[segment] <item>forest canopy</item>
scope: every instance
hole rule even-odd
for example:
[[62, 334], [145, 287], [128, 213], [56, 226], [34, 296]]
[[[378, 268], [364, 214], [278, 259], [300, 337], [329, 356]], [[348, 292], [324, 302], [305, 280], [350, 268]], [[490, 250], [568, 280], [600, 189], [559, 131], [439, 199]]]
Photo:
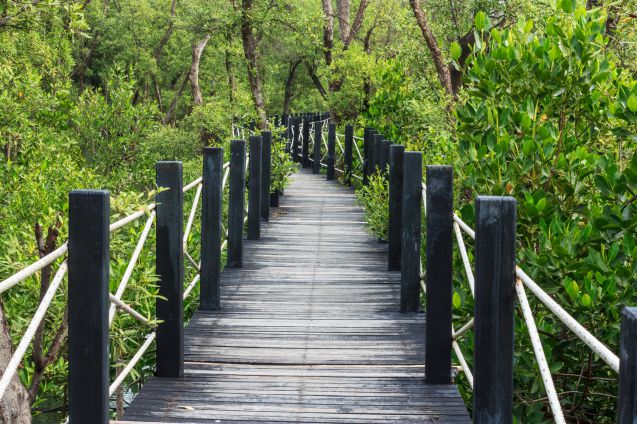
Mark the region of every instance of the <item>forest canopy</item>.
[[[527, 264], [535, 279], [595, 335], [617, 352], [621, 306], [635, 305], [637, 168], [637, 1], [575, 0], [395, 0], [0, 0], [0, 281], [58, 246], [66, 239], [67, 193], [75, 188], [103, 188], [112, 191], [114, 214], [134, 211], [154, 196], [154, 162], [163, 159], [182, 160], [189, 179], [199, 172], [202, 147], [227, 146], [234, 121], [252, 121], [265, 130], [274, 115], [325, 110], [339, 127], [352, 123], [360, 134], [364, 127], [374, 127], [391, 140], [423, 153], [425, 163], [454, 165], [457, 212], [470, 224], [473, 219], [473, 200], [477, 194], [512, 195], [519, 201], [518, 260]], [[598, 423], [615, 422], [616, 376], [584, 346], [576, 343], [539, 305], [533, 305], [548, 357], [558, 358], [550, 364], [569, 422]], [[19, 374], [34, 415], [64, 403], [66, 362], [64, 347], [66, 313], [62, 299], [47, 317], [48, 330], [25, 360]], [[523, 324], [516, 324], [516, 418], [525, 423], [551, 422], [551, 414]], [[2, 296], [0, 307], [6, 340], [18, 341], [41, 296], [44, 276]], [[377, 181], [359, 192], [372, 231], [382, 238], [386, 235], [386, 184]], [[465, 284], [456, 276], [453, 313], [468, 318], [474, 305]], [[128, 334], [125, 322], [121, 327], [122, 341], [114, 350], [124, 356], [138, 340]], [[469, 407], [472, 395], [463, 375], [457, 377]], [[151, 272], [138, 278], [139, 288], [154, 281]], [[471, 353], [472, 339], [468, 336], [464, 347]], [[140, 309], [152, 311], [152, 301]]]

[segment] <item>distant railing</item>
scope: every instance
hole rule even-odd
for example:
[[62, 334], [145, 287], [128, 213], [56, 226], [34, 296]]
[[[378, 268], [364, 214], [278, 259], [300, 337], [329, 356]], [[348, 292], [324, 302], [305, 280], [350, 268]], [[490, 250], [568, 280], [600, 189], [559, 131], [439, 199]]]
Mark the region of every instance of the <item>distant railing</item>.
[[[224, 163], [224, 148], [204, 148], [202, 176], [182, 187], [182, 162], [158, 162], [156, 168], [156, 182], [159, 189], [155, 202], [138, 211], [110, 224], [110, 193], [102, 190], [80, 190], [69, 193], [69, 240], [49, 254], [0, 282], [0, 294], [23, 282], [56, 261], [61, 260], [54, 277], [0, 379], [0, 399], [4, 396], [57, 292], [68, 272], [68, 302], [69, 422], [74, 423], [107, 424], [110, 416], [109, 398], [119, 389], [154, 342], [156, 346], [155, 374], [159, 377], [180, 377], [183, 373], [183, 304], [199, 282], [200, 288], [200, 310], [218, 310], [220, 306], [220, 279], [222, 250], [227, 250], [227, 267], [242, 267], [244, 226], [247, 222], [247, 240], [260, 239], [260, 221], [269, 219], [272, 133], [265, 131], [249, 137], [249, 155], [244, 140], [231, 140], [230, 145], [230, 160]], [[155, 243], [156, 269], [159, 291], [156, 303], [156, 317], [152, 319], [137, 311], [122, 299], [153, 227], [156, 232]], [[110, 381], [109, 337], [108, 333], [117, 312], [127, 313], [149, 330], [141, 345], [114, 379]], [[145, 223], [114, 294], [109, 291], [110, 234], [144, 217]], [[188, 245], [200, 209], [200, 261], [194, 259]], [[184, 225], [183, 194], [194, 190], [193, 200]], [[223, 195], [228, 185], [228, 217], [227, 228], [222, 221]], [[195, 270], [195, 277], [184, 287], [184, 260]], [[247, 204], [245, 200], [246, 172], [250, 174]]]
[[[427, 166], [424, 180], [421, 152], [405, 152], [404, 146], [394, 144], [372, 129], [365, 129], [363, 138], [353, 136], [353, 126], [345, 125], [345, 135], [337, 134], [335, 124], [327, 124], [328, 132], [324, 155], [313, 139], [309, 147], [305, 139], [297, 137], [299, 125], [307, 125], [308, 117], [290, 117], [288, 124], [293, 158], [305, 164], [312, 161], [304, 154], [312, 149], [314, 158], [328, 159], [321, 166], [327, 169], [327, 179], [334, 179], [334, 171], [338, 171], [346, 184], [366, 184], [372, 174], [378, 173], [388, 179], [389, 189], [388, 270], [401, 270], [401, 312], [418, 312], [422, 293], [426, 304], [426, 378], [429, 383], [449, 384], [452, 380], [452, 350], [460, 363], [456, 368], [464, 373], [474, 393], [474, 423], [511, 422], [513, 401], [514, 319], [516, 298], [527, 329], [554, 421], [561, 424], [566, 422], [526, 292], [527, 288], [563, 324], [614, 371], [619, 374], [618, 423], [637, 423], [637, 308], [625, 308], [622, 314], [620, 357], [614, 353], [563, 308], [515, 263], [516, 221], [516, 200], [510, 197], [478, 196], [476, 200], [476, 230], [471, 228], [453, 210], [453, 169], [448, 166]], [[453, 238], [455, 238], [464, 273], [474, 300], [474, 317], [456, 329], [452, 321]], [[470, 368], [458, 342], [473, 328], [474, 332], [474, 372]], [[427, 238], [424, 270], [420, 254], [422, 209], [424, 210]], [[475, 273], [470, 263], [463, 233], [475, 241]], [[313, 134], [323, 134], [324, 123], [314, 128]], [[294, 154], [300, 142], [303, 154]], [[357, 153], [357, 163], [351, 157], [354, 149]], [[335, 142], [339, 147], [340, 154], [335, 153]], [[363, 155], [358, 143], [363, 143]], [[335, 163], [343, 163], [341, 170]]]

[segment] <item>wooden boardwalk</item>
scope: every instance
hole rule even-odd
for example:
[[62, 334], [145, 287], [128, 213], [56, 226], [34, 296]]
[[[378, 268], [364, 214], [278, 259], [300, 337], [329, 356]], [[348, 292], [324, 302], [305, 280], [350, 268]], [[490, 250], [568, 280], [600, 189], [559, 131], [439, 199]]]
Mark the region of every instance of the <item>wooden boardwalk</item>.
[[222, 277], [222, 310], [218, 312], [196, 312], [185, 331], [185, 375], [182, 379], [150, 378], [126, 412], [126, 421], [197, 423], [242, 422], [381, 423], [395, 422], [446, 423], [470, 423], [468, 413], [455, 385], [428, 385], [424, 383], [424, 314], [399, 314], [400, 273], [387, 271], [387, 245], [379, 243], [364, 229], [364, 217], [351, 190], [304, 171], [295, 174], [280, 207], [263, 227], [261, 241], [246, 242], [244, 268], [226, 269]]

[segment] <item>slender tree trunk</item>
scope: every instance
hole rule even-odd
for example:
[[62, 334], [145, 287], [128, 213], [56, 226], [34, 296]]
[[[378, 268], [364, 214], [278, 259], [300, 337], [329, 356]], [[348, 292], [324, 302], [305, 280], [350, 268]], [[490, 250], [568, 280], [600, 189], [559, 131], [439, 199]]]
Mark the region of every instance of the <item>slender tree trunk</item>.
[[339, 33], [341, 41], [345, 44], [348, 39], [349, 39], [351, 30], [349, 17], [350, 15], [350, 0], [337, 0], [337, 10], [339, 26]]
[[461, 55], [457, 61], [461, 69], [459, 70], [449, 64], [449, 69], [453, 96], [456, 96], [462, 86], [464, 74], [462, 70], [472, 50], [472, 46], [475, 42], [475, 32], [473, 28], [457, 41], [461, 48]]
[[202, 54], [211, 36], [207, 34], [203, 39], [196, 43], [193, 43], [192, 48], [192, 57], [189, 78], [191, 86], [194, 105], [201, 105], [203, 102], [202, 91], [199, 82], [199, 66]]
[[305, 62], [306, 67], [309, 75], [323, 99], [326, 99], [327, 95], [327, 93], [320, 80], [319, 76], [317, 75], [315, 67], [308, 62]]
[[426, 44], [431, 54], [438, 77], [439, 80], [442, 86], [448, 94], [453, 95], [453, 91], [450, 72], [448, 66], [440, 49], [437, 40], [430, 27], [427, 19], [422, 9], [421, 0], [410, 0], [410, 2], [414, 15], [419, 26]]
[[[170, 39], [174, 31], [174, 20], [176, 12], [176, 0], [172, 0], [171, 5], [170, 16], [168, 25], [164, 33], [154, 51], [153, 56], [155, 60], [156, 66], [158, 66], [162, 56], [164, 48]], [[159, 112], [163, 112], [163, 106], [161, 90], [158, 80], [157, 75], [153, 75], [152, 80], [154, 92], [158, 105]]]
[[159, 62], [163, 53], [164, 48], [170, 39], [173, 33], [174, 29], [174, 21], [176, 10], [176, 0], [172, 0], [171, 4], [171, 8], [169, 22], [167, 27], [164, 33], [154, 51], [153, 55], [157, 63]]
[[164, 124], [172, 123], [175, 116], [175, 112], [178, 102], [182, 95], [186, 85], [189, 80], [190, 73], [187, 70], [182, 77], [182, 81], [179, 87], [163, 120]]
[[[27, 391], [16, 375], [12, 379], [10, 384], [5, 394], [0, 401], [0, 424], [31, 424], [30, 398]], [[12, 342], [9, 331], [9, 327], [5, 318], [4, 307], [0, 299], [0, 375], [4, 372], [13, 353]]]
[[[370, 101], [372, 92], [371, 76], [367, 73], [364, 78], [364, 93], [365, 95], [363, 103], [363, 110], [368, 111], [370, 105]], [[366, 34], [364, 41], [364, 50], [367, 55], [371, 55], [371, 37], [376, 26], [375, 24], [369, 28]]]
[[257, 41], [254, 34], [252, 16], [253, 0], [242, 0], [242, 10], [241, 29], [244, 53], [246, 59], [248, 79], [259, 122], [260, 128], [265, 128], [267, 124], [267, 116], [265, 110], [265, 104], [262, 87], [262, 82], [258, 70]]
[[292, 97], [292, 86], [294, 81], [296, 69], [297, 69], [302, 60], [300, 58], [294, 62], [290, 64], [288, 75], [285, 85], [284, 94], [284, 99], [282, 115], [286, 115], [288, 113], [289, 109], [290, 102]]
[[[79, 91], [80, 93], [84, 90], [85, 86], [85, 77], [86, 71], [90, 65], [94, 53], [97, 46], [97, 42], [100, 34], [99, 30], [95, 30], [95, 31], [91, 38], [87, 54], [79, 60], [73, 72], [77, 79], [79, 84]], [[106, 17], [109, 9], [110, 0], [105, 0], [103, 6], [102, 13], [103, 17]], [[90, 3], [90, 1], [86, 1], [83, 6], [84, 10]]]
[[229, 45], [231, 42], [231, 35], [229, 32], [226, 36], [227, 45], [225, 51], [225, 64], [228, 78], [229, 92], [229, 99], [232, 104], [236, 98], [237, 86], [236, 78], [234, 72], [234, 68], [233, 64], [230, 50]]
[[355, 17], [353, 25], [350, 27], [350, 31], [348, 32], [348, 36], [344, 41], [344, 49], [346, 50], [351, 44], [357, 35], [361, 28], [364, 20], [366, 10], [369, 4], [369, 0], [361, 0]]
[[324, 15], [324, 32], [323, 36], [324, 42], [324, 52], [326, 65], [329, 67], [332, 62], [332, 53], [334, 41], [333, 40], [334, 24], [332, 4], [331, 0], [322, 0], [322, 3]]

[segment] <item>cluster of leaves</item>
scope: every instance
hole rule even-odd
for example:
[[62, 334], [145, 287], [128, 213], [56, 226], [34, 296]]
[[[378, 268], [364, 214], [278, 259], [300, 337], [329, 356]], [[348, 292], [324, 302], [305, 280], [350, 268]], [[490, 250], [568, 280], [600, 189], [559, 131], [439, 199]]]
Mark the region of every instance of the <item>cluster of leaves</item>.
[[[636, 267], [634, 242], [637, 158], [634, 140], [637, 107], [636, 84], [615, 63], [612, 55], [607, 51], [606, 16], [599, 10], [588, 10], [572, 1], [558, 1], [552, 14], [535, 27], [534, 22], [521, 18], [516, 25], [504, 30], [488, 29], [488, 20], [476, 18], [477, 38], [474, 52], [467, 69], [465, 98], [456, 109], [459, 163], [457, 167], [463, 218], [472, 223], [474, 214], [472, 201], [475, 194], [510, 195], [518, 199], [518, 260], [532, 277], [582, 324], [614, 350], [618, 351], [619, 317], [622, 307], [637, 301], [633, 279]], [[585, 422], [615, 422], [617, 380], [613, 372], [538, 302], [532, 299], [532, 307], [562, 404], [569, 419]], [[521, 422], [542, 422], [550, 417], [536, 363], [522, 320], [516, 320], [516, 415]], [[464, 301], [456, 310], [459, 316], [470, 317], [473, 307], [460, 280], [456, 288]], [[469, 337], [464, 345], [471, 357], [472, 341]]]
[[369, 231], [381, 240], [388, 240], [389, 206], [389, 185], [386, 175], [379, 172], [369, 176], [368, 184], [360, 187], [356, 192], [359, 203], [364, 208], [366, 219], [366, 224]]

